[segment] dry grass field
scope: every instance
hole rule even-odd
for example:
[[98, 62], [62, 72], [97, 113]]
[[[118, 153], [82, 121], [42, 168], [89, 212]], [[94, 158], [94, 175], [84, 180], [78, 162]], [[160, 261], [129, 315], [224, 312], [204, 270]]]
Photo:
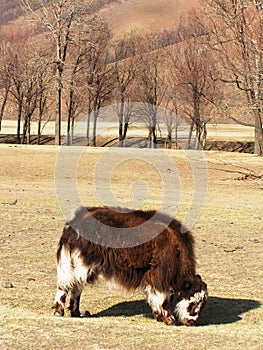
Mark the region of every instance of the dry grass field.
[[[109, 149], [89, 148], [84, 151], [78, 148], [61, 158], [62, 149], [54, 146], [22, 146], [0, 145], [0, 174], [0, 349], [156, 349], [262, 349], [263, 313], [262, 285], [263, 203], [263, 158], [249, 154], [216, 152], [204, 152], [203, 157], [193, 152], [134, 149]], [[101, 204], [101, 193], [111, 205], [114, 197], [124, 205], [138, 204], [147, 184], [148, 193], [142, 207], [172, 210], [180, 220], [184, 221], [191, 209], [196, 218], [192, 228], [196, 241], [197, 269], [208, 285], [210, 298], [196, 327], [174, 326], [168, 327], [153, 320], [150, 309], [139, 292], [128, 294], [107, 288], [102, 281], [96, 286], [85, 290], [81, 303], [81, 312], [88, 310], [92, 316], [78, 319], [68, 317], [58, 318], [53, 316], [51, 308], [56, 290], [56, 249], [64, 220], [60, 205], [66, 210], [60, 190], [64, 185], [66, 197], [71, 205], [72, 186], [77, 189], [81, 202], [90, 205]], [[67, 162], [75, 158], [76, 171], [70, 173]], [[113, 193], [102, 187], [106, 184]]]

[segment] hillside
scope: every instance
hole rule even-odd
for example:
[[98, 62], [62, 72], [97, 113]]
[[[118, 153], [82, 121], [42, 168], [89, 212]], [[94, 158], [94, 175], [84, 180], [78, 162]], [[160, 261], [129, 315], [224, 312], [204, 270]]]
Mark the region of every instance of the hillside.
[[21, 11], [18, 0], [0, 0], [0, 25], [5, 24], [9, 21], [13, 20], [18, 17], [21, 13]]
[[[116, 35], [133, 29], [146, 30], [156, 30], [169, 29], [175, 26], [176, 18], [184, 11], [186, 11], [195, 4], [195, 0], [182, 1], [182, 0], [113, 0], [96, 0], [94, 4], [96, 8], [103, 8], [100, 11], [111, 24], [113, 32]], [[21, 9], [19, 4], [20, 0], [0, 0], [0, 26], [14, 20], [22, 14]]]
[[184, 1], [180, 0], [125, 0], [127, 1], [122, 1], [106, 8], [102, 12], [107, 20], [109, 20], [112, 26], [113, 33], [116, 34], [126, 32], [134, 29], [143, 30], [156, 30], [169, 29], [175, 26], [178, 16], [183, 12], [189, 10], [190, 7], [194, 5], [195, 1], [193, 0]]
[[[11, 21], [15, 20], [20, 16], [22, 15], [23, 11], [20, 6], [21, 0], [0, 0], [0, 25], [6, 24]], [[92, 3], [93, 11], [98, 11], [102, 8], [109, 6], [112, 2], [119, 2], [119, 0], [94, 0]], [[42, 5], [39, 5], [40, 1], [36, 0], [35, 2], [31, 1], [32, 7], [36, 9]], [[44, 0], [43, 2], [47, 4], [51, 1], [49, 0]], [[84, 2], [90, 3], [90, 0], [84, 0]]]

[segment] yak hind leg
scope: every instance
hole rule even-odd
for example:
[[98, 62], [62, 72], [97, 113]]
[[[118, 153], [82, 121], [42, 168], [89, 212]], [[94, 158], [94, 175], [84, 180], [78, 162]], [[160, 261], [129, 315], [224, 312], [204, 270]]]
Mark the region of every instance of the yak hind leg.
[[64, 316], [64, 310], [65, 306], [66, 298], [70, 291], [70, 297], [69, 310], [72, 317], [80, 317], [80, 312], [79, 307], [81, 294], [86, 284], [91, 284], [95, 282], [98, 275], [98, 271], [91, 266], [86, 266], [82, 257], [81, 252], [77, 250], [72, 253], [69, 252], [66, 247], [63, 246], [59, 251], [57, 255], [58, 256], [57, 263], [58, 290], [55, 298], [54, 313], [57, 316]]
[[68, 293], [72, 290], [72, 286], [74, 283], [74, 271], [72, 268], [72, 262], [70, 253], [64, 246], [59, 249], [57, 256], [57, 283], [58, 289], [55, 298], [53, 309], [55, 309], [54, 314], [56, 316], [64, 316], [65, 304]]
[[[79, 260], [75, 259], [75, 264], [74, 283], [71, 287], [70, 292], [70, 300], [69, 309], [71, 317], [80, 317], [80, 309], [79, 311], [80, 300], [81, 294], [84, 289], [85, 286], [92, 284], [97, 280], [98, 275], [97, 271], [93, 270], [92, 268], [87, 266], [87, 267], [83, 265], [82, 260]], [[86, 310], [85, 315], [90, 314]]]
[[176, 321], [169, 308], [169, 297], [166, 292], [161, 292], [157, 290], [150, 286], [147, 286], [146, 290], [147, 294], [147, 301], [150, 306], [151, 306], [155, 319], [160, 322], [163, 322], [168, 325], [172, 325], [176, 323]]
[[[68, 309], [70, 312], [71, 317], [80, 317], [80, 310], [79, 310], [81, 291], [82, 293], [83, 288], [79, 288], [81, 287], [76, 285], [70, 288], [70, 301]], [[54, 315], [57, 316], [64, 316], [66, 299], [68, 292], [60, 288], [58, 288], [55, 298], [55, 302], [53, 308], [54, 310], [55, 308]]]

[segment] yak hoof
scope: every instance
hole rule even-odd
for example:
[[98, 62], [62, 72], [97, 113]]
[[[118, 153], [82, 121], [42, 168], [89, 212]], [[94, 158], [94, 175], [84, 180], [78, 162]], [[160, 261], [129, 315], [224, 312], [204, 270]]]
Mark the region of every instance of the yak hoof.
[[52, 306], [52, 309], [55, 309], [54, 314], [55, 316], [60, 317], [64, 316], [64, 310], [62, 306], [60, 304], [56, 303], [54, 303], [56, 304]]
[[175, 318], [173, 316], [169, 316], [164, 318], [164, 323], [167, 325], [174, 325], [176, 322]]
[[63, 317], [64, 315], [65, 314], [57, 310], [54, 312], [54, 316], [59, 317]]

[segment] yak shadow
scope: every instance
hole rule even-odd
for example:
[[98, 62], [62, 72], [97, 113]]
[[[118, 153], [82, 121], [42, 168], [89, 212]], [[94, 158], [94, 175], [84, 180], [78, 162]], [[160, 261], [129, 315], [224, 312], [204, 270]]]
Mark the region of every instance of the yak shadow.
[[203, 310], [198, 321], [198, 325], [201, 326], [211, 325], [228, 324], [234, 323], [242, 319], [242, 314], [258, 308], [262, 305], [259, 301], [248, 299], [235, 299], [229, 298], [209, 297], [207, 304]]
[[[202, 312], [198, 321], [197, 326], [217, 325], [224, 324], [228, 324], [236, 322], [242, 319], [242, 314], [252, 310], [260, 307], [260, 302], [254, 300], [246, 299], [234, 299], [228, 298], [210, 297], [205, 307]], [[148, 318], [152, 318], [152, 312], [145, 300], [140, 300], [136, 301], [129, 301], [116, 304], [107, 309], [100, 312], [91, 317], [129, 317], [139, 315], [143, 315]]]

